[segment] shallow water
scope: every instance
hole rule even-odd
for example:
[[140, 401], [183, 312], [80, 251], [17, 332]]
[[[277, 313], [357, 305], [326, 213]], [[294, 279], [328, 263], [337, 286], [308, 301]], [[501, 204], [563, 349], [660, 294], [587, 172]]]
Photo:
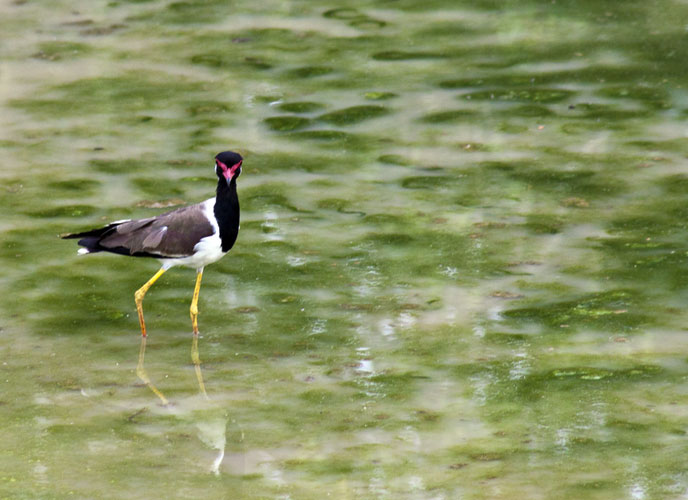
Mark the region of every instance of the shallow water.
[[[344, 7], [320, 1], [134, 1], [37, 3], [18, 0], [0, 5], [0, 135], [2, 166], [0, 377], [0, 498], [340, 498], [477, 499], [546, 498], [645, 499], [687, 497], [687, 339], [683, 306], [688, 296], [686, 136], [686, 6], [679, 2], [544, 2], [354, 1]], [[209, 401], [201, 397], [194, 373], [188, 308], [195, 276], [192, 270], [173, 269], [151, 289], [144, 304], [150, 334], [146, 356], [147, 373], [172, 404], [165, 408], [135, 375], [140, 337], [132, 293], [157, 270], [157, 263], [106, 255], [77, 258], [75, 244], [56, 235], [207, 198], [214, 190], [212, 156], [223, 149], [236, 149], [246, 157], [239, 187], [242, 210], [241, 234], [230, 256], [206, 269], [200, 302], [200, 350]]]

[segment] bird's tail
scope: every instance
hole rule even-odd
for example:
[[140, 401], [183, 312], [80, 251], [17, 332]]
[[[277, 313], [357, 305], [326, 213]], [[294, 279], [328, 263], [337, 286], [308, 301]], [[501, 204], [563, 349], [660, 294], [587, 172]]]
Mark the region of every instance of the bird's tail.
[[99, 244], [101, 238], [119, 224], [116, 223], [112, 223], [104, 227], [78, 233], [71, 233], [59, 235], [63, 239], [72, 239], [81, 238], [77, 243], [84, 248], [78, 250], [78, 254], [85, 254], [99, 252], [103, 250]]

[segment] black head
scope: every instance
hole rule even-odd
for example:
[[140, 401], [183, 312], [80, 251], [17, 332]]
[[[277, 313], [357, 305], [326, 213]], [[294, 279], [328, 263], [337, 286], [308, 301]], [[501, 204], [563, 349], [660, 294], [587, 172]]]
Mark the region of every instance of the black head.
[[228, 185], [241, 174], [241, 167], [243, 159], [242, 156], [235, 152], [229, 151], [218, 153], [215, 158], [215, 169], [216, 173], [220, 179], [225, 179]]

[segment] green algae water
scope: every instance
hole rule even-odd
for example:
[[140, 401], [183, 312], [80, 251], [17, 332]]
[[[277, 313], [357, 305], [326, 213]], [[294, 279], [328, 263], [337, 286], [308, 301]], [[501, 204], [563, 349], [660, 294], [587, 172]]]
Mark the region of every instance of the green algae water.
[[[673, 1], [378, 1], [326, 2], [322, 0], [15, 2], [0, 4], [0, 144], [2, 148], [0, 244], [0, 499], [151, 498], [260, 499], [676, 499], [688, 497], [688, 279], [687, 4]], [[190, 355], [191, 329], [188, 312], [196, 273], [179, 267], [164, 275], [146, 296], [147, 374], [172, 403], [167, 407], [135, 376], [140, 334], [132, 295], [157, 269], [157, 262], [106, 255], [77, 257], [75, 244], [57, 236], [123, 218], [144, 217], [213, 195], [213, 156], [228, 148], [246, 157], [239, 187], [243, 218], [238, 242], [227, 257], [206, 269], [199, 305], [200, 351], [208, 401], [199, 392]]]

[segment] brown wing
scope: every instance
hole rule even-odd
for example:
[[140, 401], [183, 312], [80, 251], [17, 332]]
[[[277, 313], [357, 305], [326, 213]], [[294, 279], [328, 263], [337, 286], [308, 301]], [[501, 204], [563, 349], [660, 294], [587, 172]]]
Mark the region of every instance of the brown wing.
[[114, 230], [100, 239], [99, 245], [106, 250], [116, 251], [120, 249], [127, 249], [131, 255], [142, 254], [164, 257], [182, 257], [192, 255], [195, 246], [201, 239], [214, 233], [214, 229], [205, 215], [201, 204], [196, 204], [169, 212], [156, 217], [125, 222], [117, 225]]

